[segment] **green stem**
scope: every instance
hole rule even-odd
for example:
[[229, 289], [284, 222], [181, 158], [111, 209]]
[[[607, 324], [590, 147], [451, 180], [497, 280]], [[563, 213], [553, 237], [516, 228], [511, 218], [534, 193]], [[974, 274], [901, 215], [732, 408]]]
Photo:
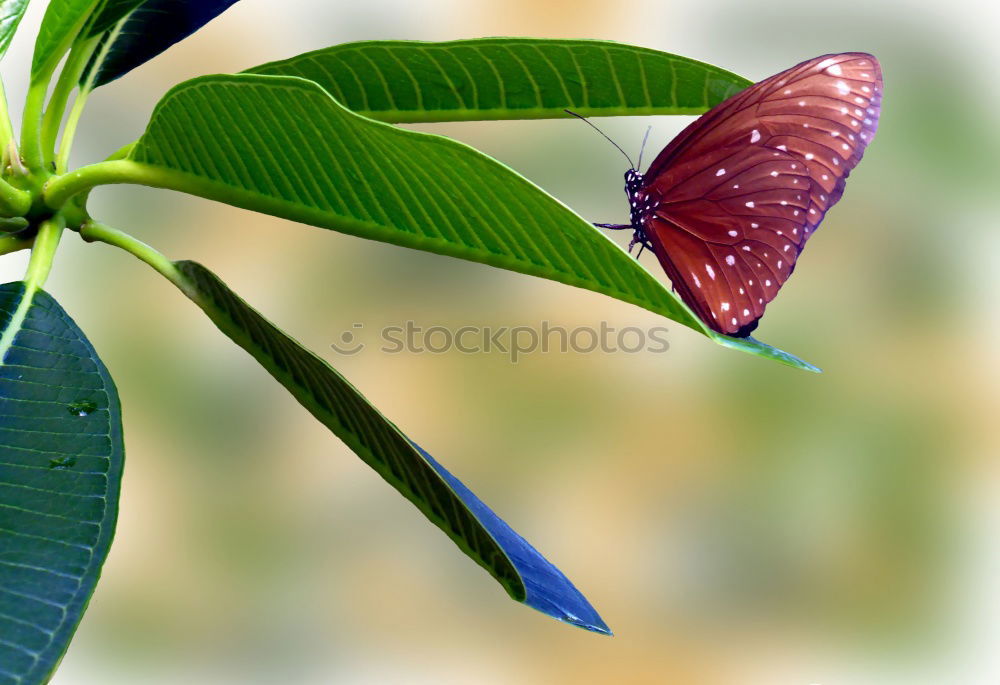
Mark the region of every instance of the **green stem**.
[[41, 78], [30, 85], [27, 96], [23, 114], [21, 146], [26, 164], [29, 169], [36, 170], [42, 169], [44, 165], [44, 158], [41, 133], [45, 99], [51, 73], [47, 77]]
[[112, 161], [121, 160], [127, 158], [138, 141], [133, 141], [123, 146], [107, 157], [104, 161]]
[[90, 91], [81, 89], [75, 100], [66, 123], [56, 159], [56, 173], [64, 173], [67, 169], [73, 142], [79, 121], [86, 104]]
[[98, 241], [118, 247], [129, 252], [150, 266], [165, 277], [190, 298], [195, 299], [197, 295], [195, 288], [168, 258], [154, 248], [124, 232], [92, 220], [86, 222], [80, 229], [80, 236], [88, 242]]
[[24, 279], [30, 290], [40, 289], [44, 284], [50, 271], [55, 252], [65, 225], [63, 219], [59, 215], [42, 223], [35, 238], [26, 274]]
[[99, 185], [126, 183], [134, 183], [159, 187], [163, 187], [166, 183], [156, 169], [142, 165], [127, 159], [122, 159], [91, 164], [61, 175], [53, 177], [46, 182], [43, 192], [44, 199], [49, 208], [58, 209], [75, 195], [86, 192]]
[[8, 106], [5, 90], [2, 81], [0, 81], [0, 147], [6, 149], [9, 143], [14, 137], [13, 129], [9, 115]]
[[16, 252], [31, 247], [34, 242], [30, 239], [26, 239], [11, 235], [0, 236], [0, 256]]
[[[79, 43], [73, 46], [62, 70], [44, 113], [41, 131], [42, 147], [47, 161], [51, 161], [54, 154], [55, 144], [71, 93], [77, 86], [90, 57], [98, 41], [96, 37], [90, 40]], [[77, 99], [78, 103], [81, 96], [86, 100], [86, 93], [81, 86], [81, 94]]]
[[0, 178], [0, 214], [7, 217], [23, 216], [31, 207], [33, 200], [30, 192], [16, 188]]
[[27, 271], [24, 278], [25, 288], [17, 307], [8, 320], [0, 337], [0, 364], [3, 363], [17, 336], [21, 330], [32, 304], [35, 293], [41, 289], [49, 273], [56, 248], [63, 230], [63, 220], [58, 216], [42, 223], [34, 241]]

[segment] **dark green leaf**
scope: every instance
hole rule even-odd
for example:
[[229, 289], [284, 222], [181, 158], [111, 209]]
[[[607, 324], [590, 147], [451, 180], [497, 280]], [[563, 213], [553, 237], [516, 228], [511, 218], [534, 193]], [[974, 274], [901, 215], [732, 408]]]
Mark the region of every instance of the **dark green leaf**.
[[0, 0], [0, 58], [6, 52], [15, 34], [21, 20], [28, 5], [29, 0]]
[[115, 387], [105, 367], [78, 327], [47, 293], [28, 290], [23, 282], [0, 285], [0, 360], [0, 602], [0, 685], [25, 685], [46, 682], [68, 645], [98, 580], [115, 528], [123, 459], [120, 409]]
[[187, 282], [186, 292], [226, 335], [252, 355], [307, 409], [442, 530], [471, 558], [481, 565], [501, 583], [511, 597], [556, 618], [596, 632], [609, 633], [608, 627], [569, 580], [492, 512], [477, 497], [389, 421], [328, 363], [304, 348], [257, 313], [208, 270], [196, 263], [187, 261], [175, 263]]
[[116, 79], [158, 55], [176, 43], [192, 34], [234, 4], [238, 0], [110, 0], [102, 9], [89, 29], [90, 35], [105, 34], [82, 79], [93, 87], [98, 87]]
[[[712, 332], [666, 287], [599, 230], [511, 169], [467, 146], [443, 137], [400, 129], [353, 114], [314, 83], [299, 78], [244, 74], [200, 77], [177, 86], [161, 100], [146, 131], [126, 159], [94, 165], [64, 179], [71, 185], [76, 177], [92, 183], [131, 182], [179, 190], [250, 209], [356, 235], [469, 260], [553, 280], [602, 293], [659, 313], [725, 343], [805, 369], [808, 364], [754, 340], [731, 341]], [[51, 185], [49, 199], [58, 206], [60, 181]]]
[[101, 0], [51, 0], [46, 10], [36, 40], [31, 71], [31, 77], [33, 81], [51, 74], [62, 57], [81, 30], [93, 10]]
[[678, 114], [699, 114], [753, 83], [721, 68], [676, 55], [607, 41], [491, 38], [438, 43], [398, 41], [373, 41], [339, 45], [256, 67], [247, 71], [260, 74], [298, 76], [318, 83], [349, 109], [365, 116], [388, 122], [411, 122], [564, 117], [566, 107], [584, 116]]
[[95, 11], [89, 21], [85, 30], [82, 35], [86, 38], [93, 37], [111, 29], [122, 19], [146, 0], [105, 0], [100, 8]]

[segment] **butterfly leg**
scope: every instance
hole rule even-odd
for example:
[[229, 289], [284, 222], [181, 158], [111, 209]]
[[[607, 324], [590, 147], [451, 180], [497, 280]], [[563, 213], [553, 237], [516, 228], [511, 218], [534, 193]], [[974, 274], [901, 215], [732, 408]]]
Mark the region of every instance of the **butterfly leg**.
[[614, 230], [624, 230], [634, 228], [631, 224], [626, 225], [624, 224], [617, 224], [597, 223], [592, 224], [597, 227], [602, 228]]
[[636, 244], [640, 244], [640, 249], [636, 257], [637, 260], [641, 255], [644, 249], [652, 250], [653, 247], [649, 240], [646, 238], [645, 234], [638, 230], [636, 230], [628, 246], [628, 252], [630, 253]]

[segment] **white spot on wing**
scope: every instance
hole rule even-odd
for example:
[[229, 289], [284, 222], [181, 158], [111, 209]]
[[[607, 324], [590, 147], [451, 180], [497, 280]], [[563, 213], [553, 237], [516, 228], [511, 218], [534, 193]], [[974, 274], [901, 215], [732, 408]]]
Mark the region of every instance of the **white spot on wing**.
[[727, 302], [723, 302], [722, 301], [721, 306], [722, 311], [728, 311], [730, 308], [730, 304]]
[[721, 176], [725, 174], [726, 172], [727, 171], [723, 168], [719, 168], [721, 169], [718, 169], [715, 175], [717, 176]]
[[749, 208], [753, 208], [755, 207], [755, 203], [752, 201], [747, 201], [745, 204], [745, 206]]
[[755, 143], [760, 140], [761, 136], [758, 130], [754, 129], [752, 132], [751, 137], [751, 143]]
[[843, 81], [839, 81], [835, 84], [839, 93], [842, 95], [847, 95], [850, 91], [850, 87]]
[[711, 265], [710, 265], [706, 263], [705, 266], [706, 273], [708, 274], [710, 278], [714, 280], [715, 278], [715, 274], [714, 270]]
[[729, 230], [728, 233], [731, 237], [736, 237], [738, 234], [739, 233], [735, 230]]
[[735, 257], [732, 255], [727, 255], [725, 259], [727, 265], [732, 266], [735, 264]]

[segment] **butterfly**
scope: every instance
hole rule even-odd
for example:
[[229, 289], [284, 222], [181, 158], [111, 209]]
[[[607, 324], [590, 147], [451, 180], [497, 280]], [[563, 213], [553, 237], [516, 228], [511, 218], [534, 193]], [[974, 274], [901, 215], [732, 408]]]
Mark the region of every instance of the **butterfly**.
[[594, 224], [602, 228], [634, 230], [631, 248], [637, 244], [654, 252], [680, 298], [711, 328], [727, 336], [746, 337], [757, 327], [766, 307], [789, 278], [806, 243], [829, 210], [842, 196], [848, 174], [858, 163], [877, 129], [883, 86], [881, 68], [874, 56], [862, 52], [819, 56], [759, 82], [719, 104], [693, 122], [660, 152], [643, 175], [634, 165], [625, 173], [625, 189], [630, 205], [630, 224]]

